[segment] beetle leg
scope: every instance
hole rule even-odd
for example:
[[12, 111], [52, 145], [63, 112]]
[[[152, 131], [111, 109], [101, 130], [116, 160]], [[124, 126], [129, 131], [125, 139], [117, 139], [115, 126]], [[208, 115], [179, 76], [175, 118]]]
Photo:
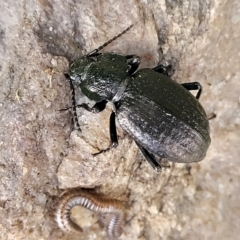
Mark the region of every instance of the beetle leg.
[[167, 76], [170, 77], [169, 72], [172, 68], [172, 66], [170, 65], [167, 66], [159, 65], [155, 67], [151, 70], [153, 70], [157, 72]]
[[139, 66], [141, 61], [139, 56], [133, 55], [126, 55], [125, 57], [127, 58], [127, 62], [130, 67], [131, 67], [128, 73], [129, 73], [130, 76], [136, 71]]
[[88, 111], [94, 113], [98, 113], [102, 111], [106, 108], [107, 101], [105, 100], [101, 100], [103, 101], [98, 102], [92, 107], [90, 107], [85, 103], [77, 105], [76, 104], [76, 108], [83, 108]]
[[[104, 101], [97, 102], [93, 107], [89, 107], [86, 103], [75, 105], [77, 109], [78, 108], [83, 108], [88, 111], [94, 113], [98, 113], [104, 110], [106, 106], [107, 102], [106, 100], [102, 100]], [[60, 111], [65, 111], [70, 109], [74, 107], [66, 107], [68, 108], [64, 108], [57, 110]]]
[[141, 146], [136, 142], [135, 142], [137, 146], [138, 146], [141, 151], [143, 155], [147, 161], [156, 172], [161, 172], [162, 168], [162, 167], [156, 160], [153, 155], [149, 153], [146, 149]]
[[111, 144], [107, 149], [99, 151], [99, 152], [92, 154], [94, 156], [98, 155], [98, 154], [107, 152], [108, 151], [112, 148], [114, 147], [115, 149], [118, 145], [118, 138], [117, 134], [115, 118], [116, 118], [116, 113], [113, 111], [110, 116], [110, 134]]
[[201, 95], [202, 91], [202, 87], [200, 83], [196, 82], [192, 82], [188, 83], [185, 83], [181, 84], [183, 87], [190, 91], [193, 90], [198, 90], [197, 95], [196, 93], [196, 98], [199, 99]]
[[104, 100], [100, 102], [98, 102], [91, 108], [86, 104], [85, 103], [77, 105], [76, 104], [75, 95], [75, 91], [74, 86], [70, 77], [68, 74], [64, 74], [65, 77], [68, 81], [70, 85], [71, 92], [72, 98], [71, 97], [72, 103], [72, 107], [64, 108], [57, 110], [60, 111], [65, 111], [69, 109], [72, 109], [73, 115], [73, 119], [74, 125], [75, 125], [77, 130], [81, 131], [80, 124], [79, 124], [77, 115], [76, 108], [80, 108], [81, 107], [88, 111], [92, 112], [93, 113], [98, 113], [104, 110], [106, 106], [107, 102], [108, 101]]

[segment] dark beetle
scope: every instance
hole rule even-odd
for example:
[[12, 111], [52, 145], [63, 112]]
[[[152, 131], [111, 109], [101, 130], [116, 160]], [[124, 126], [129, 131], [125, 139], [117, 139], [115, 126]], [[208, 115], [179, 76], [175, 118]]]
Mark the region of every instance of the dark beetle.
[[[108, 149], [103, 150], [98, 153], [105, 152], [118, 144], [115, 120], [116, 115], [120, 126], [132, 137], [151, 166], [158, 172], [161, 168], [160, 164], [155, 160], [154, 155], [176, 162], [190, 163], [202, 160], [205, 156], [210, 143], [209, 128], [209, 123], [205, 112], [198, 100], [201, 94], [202, 89], [200, 84], [196, 82], [179, 84], [169, 78], [165, 67], [160, 65], [152, 69], [143, 69], [136, 71], [140, 63], [140, 57], [133, 55], [129, 55], [125, 56], [117, 53], [98, 53], [101, 49], [130, 29], [132, 25], [120, 34], [89, 54], [75, 60], [71, 65], [68, 74], [64, 74], [70, 83], [73, 94], [73, 110], [77, 125], [76, 107], [82, 107], [89, 111], [96, 113], [104, 110], [108, 101], [112, 102], [114, 107], [113, 111], [110, 117], [110, 136], [112, 144]], [[73, 82], [79, 85], [84, 95], [97, 103], [91, 108], [86, 104], [76, 105], [75, 100]], [[188, 90], [199, 90], [195, 98]]]

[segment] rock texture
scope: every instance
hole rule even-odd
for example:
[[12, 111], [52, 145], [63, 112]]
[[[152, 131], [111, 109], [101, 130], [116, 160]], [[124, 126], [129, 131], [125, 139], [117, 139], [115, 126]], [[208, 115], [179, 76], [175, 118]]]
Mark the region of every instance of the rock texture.
[[[214, 1], [209, 0], [163, 1], [126, 0], [120, 1], [74, 1], [70, 0], [6, 1], [0, 0], [0, 122], [0, 235], [2, 240], [31, 239], [106, 239], [105, 232], [98, 224], [97, 220], [80, 208], [73, 209], [73, 218], [85, 229], [81, 235], [68, 235], [58, 229], [53, 219], [53, 210], [58, 196], [62, 190], [76, 187], [91, 188], [112, 198], [118, 198], [126, 203], [126, 224], [121, 239], [161, 239], [165, 240], [184, 239], [237, 239], [240, 233], [239, 227], [240, 211], [240, 150], [239, 146], [240, 126], [240, 27], [240, 4], [238, 0], [228, 1], [224, 0]], [[68, 68], [68, 62], [94, 49], [122, 31], [131, 24], [135, 25], [129, 32], [105, 48], [104, 52], [113, 51], [125, 54], [135, 54], [140, 56], [142, 60], [141, 67], [153, 67], [160, 63], [173, 65], [173, 79], [179, 82], [199, 81], [204, 89], [201, 101], [210, 117], [213, 113], [217, 117], [210, 121], [212, 143], [205, 159], [201, 162], [187, 165], [183, 164], [172, 164], [158, 175], [148, 165], [139, 152], [134, 142], [118, 127], [119, 147], [93, 158], [91, 154], [109, 145], [108, 123], [110, 111], [110, 107], [100, 114], [94, 115], [83, 110], [78, 111], [82, 133], [72, 129], [71, 114], [67, 112], [60, 112], [56, 110], [70, 105], [70, 93], [68, 84], [63, 75]], [[79, 92], [79, 102], [87, 101]]]

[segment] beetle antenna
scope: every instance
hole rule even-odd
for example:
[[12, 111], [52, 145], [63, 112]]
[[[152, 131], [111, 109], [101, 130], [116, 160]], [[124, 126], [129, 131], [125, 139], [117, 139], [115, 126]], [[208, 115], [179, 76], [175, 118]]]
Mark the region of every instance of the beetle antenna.
[[87, 56], [91, 56], [97, 53], [108, 45], [114, 41], [118, 38], [120, 37], [128, 31], [133, 27], [133, 24], [131, 25], [119, 34], [114, 37], [107, 42], [102, 45], [98, 48], [94, 50], [87, 54]]

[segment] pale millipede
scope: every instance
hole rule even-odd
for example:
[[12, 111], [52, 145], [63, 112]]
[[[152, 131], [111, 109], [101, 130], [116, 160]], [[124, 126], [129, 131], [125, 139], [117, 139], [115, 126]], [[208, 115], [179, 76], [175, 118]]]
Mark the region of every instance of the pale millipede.
[[122, 202], [118, 200], [105, 198], [101, 195], [98, 195], [83, 189], [73, 189], [63, 194], [60, 198], [58, 204], [56, 208], [55, 219], [60, 229], [66, 232], [82, 232], [81, 227], [77, 225], [74, 221], [72, 221], [70, 216], [71, 214], [71, 209], [76, 206], [80, 206], [84, 207], [89, 210], [97, 213], [108, 218], [110, 220], [103, 222], [107, 230], [107, 234], [109, 238], [116, 238], [120, 236], [122, 232], [122, 229], [124, 221], [125, 213], [125, 209]]

